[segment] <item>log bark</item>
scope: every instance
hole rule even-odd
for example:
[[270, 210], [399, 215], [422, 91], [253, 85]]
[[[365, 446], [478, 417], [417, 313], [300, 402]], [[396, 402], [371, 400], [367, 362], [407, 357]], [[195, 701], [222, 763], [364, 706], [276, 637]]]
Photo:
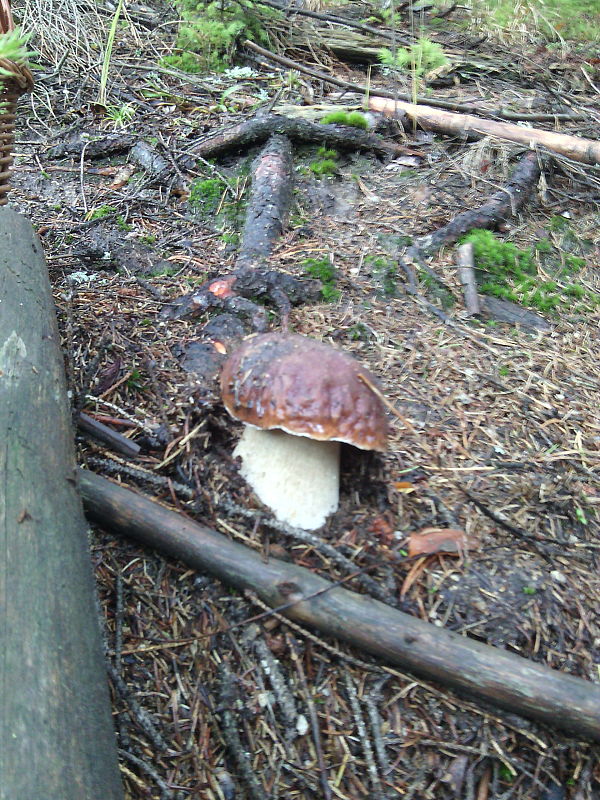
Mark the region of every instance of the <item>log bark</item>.
[[469, 314], [474, 315], [480, 315], [481, 309], [476, 280], [474, 266], [473, 247], [472, 243], [468, 242], [460, 246], [457, 251], [458, 275], [461, 284], [466, 307]]
[[198, 571], [208, 571], [223, 581], [240, 589], [250, 589], [272, 608], [290, 604], [280, 612], [301, 623], [307, 624], [421, 676], [446, 684], [509, 710], [595, 741], [600, 741], [600, 686], [554, 670], [424, 622], [369, 597], [354, 593], [329, 582], [304, 568], [274, 559], [264, 560], [262, 555], [228, 539], [214, 531], [92, 473], [81, 471], [81, 486], [86, 512], [92, 521], [182, 561]]
[[238, 124], [216, 134], [194, 146], [188, 151], [206, 159], [218, 157], [228, 152], [246, 150], [250, 147], [264, 143], [275, 134], [284, 135], [296, 142], [311, 143], [344, 150], [359, 151], [369, 151], [382, 158], [389, 158], [405, 153], [406, 148], [391, 142], [386, 142], [380, 137], [362, 129], [330, 124], [321, 124], [298, 118], [291, 118], [274, 113], [261, 117], [256, 117]]
[[292, 199], [293, 174], [292, 151], [289, 139], [281, 135], [273, 135], [254, 162], [251, 194], [247, 208], [241, 244], [236, 265], [237, 269], [253, 268], [262, 264], [271, 256], [275, 242], [282, 236]]
[[369, 109], [391, 116], [407, 117], [421, 128], [450, 135], [477, 138], [492, 136], [502, 140], [516, 142], [531, 148], [541, 146], [575, 161], [593, 165], [600, 164], [600, 142], [570, 135], [521, 126], [505, 122], [497, 122], [467, 114], [460, 114], [425, 105], [417, 105], [407, 102], [388, 100], [378, 97], [370, 97], [369, 102]]
[[0, 799], [55, 798], [62, 800], [121, 800], [122, 794], [87, 539], [87, 527], [78, 495], [71, 420], [50, 286], [41, 248], [29, 222], [9, 208], [0, 209], [0, 483], [0, 637], [2, 652], [0, 696]]
[[297, 279], [286, 273], [268, 268], [268, 261], [276, 242], [282, 234], [292, 197], [293, 170], [291, 144], [286, 136], [274, 134], [254, 161], [251, 193], [247, 208], [241, 244], [234, 271], [204, 284], [192, 293], [182, 296], [162, 310], [161, 315], [166, 318], [178, 318], [197, 315], [213, 307], [249, 318], [252, 331], [261, 332], [267, 329], [266, 311], [252, 299], [258, 297], [270, 300], [280, 312], [284, 328], [292, 305], [317, 300], [320, 284], [314, 281]]

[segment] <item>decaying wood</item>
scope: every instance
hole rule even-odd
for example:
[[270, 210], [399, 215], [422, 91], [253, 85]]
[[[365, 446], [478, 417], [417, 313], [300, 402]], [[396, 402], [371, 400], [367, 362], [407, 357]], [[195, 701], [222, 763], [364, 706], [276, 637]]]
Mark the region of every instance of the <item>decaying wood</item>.
[[251, 194], [248, 204], [241, 245], [234, 271], [204, 284], [195, 291], [177, 299], [161, 312], [164, 318], [179, 318], [197, 315], [211, 308], [218, 308], [249, 319], [252, 331], [265, 331], [267, 324], [266, 311], [250, 298], [261, 297], [272, 301], [281, 313], [284, 325], [292, 305], [318, 299], [320, 283], [313, 281], [303, 281], [276, 270], [269, 269], [267, 262], [276, 241], [282, 233], [292, 196], [292, 158], [289, 138], [273, 134], [254, 162]]
[[273, 134], [281, 134], [296, 142], [317, 144], [342, 150], [361, 151], [369, 151], [382, 158], [389, 158], [405, 153], [406, 148], [391, 142], [387, 142], [377, 135], [361, 129], [338, 125], [314, 123], [304, 119], [288, 117], [277, 114], [271, 114], [261, 117], [257, 117], [241, 123], [216, 134], [196, 145], [190, 151], [205, 159], [218, 157], [227, 152], [245, 150], [249, 147], [265, 143]]
[[231, 541], [214, 531], [92, 473], [80, 471], [81, 488], [88, 517], [97, 523], [182, 561], [197, 570], [208, 571], [230, 585], [256, 593], [260, 599], [292, 619], [309, 625], [417, 674], [467, 692], [503, 708], [596, 741], [600, 741], [600, 686], [554, 670], [414, 618], [367, 596], [359, 595], [331, 583], [304, 568], [274, 559], [265, 559], [262, 554]]
[[273, 135], [254, 163], [251, 197], [246, 209], [246, 214], [241, 244], [236, 264], [237, 269], [254, 268], [261, 265], [271, 256], [274, 244], [282, 235], [292, 199], [293, 174], [292, 151], [290, 141], [286, 136]]
[[52, 295], [41, 246], [29, 222], [9, 208], [0, 209], [0, 496], [0, 638], [2, 654], [0, 693], [0, 799], [55, 798], [70, 800], [123, 797], [95, 601], [86, 524], [77, 487], [72, 427]]
[[533, 150], [525, 154], [517, 165], [507, 184], [480, 207], [459, 214], [451, 222], [431, 234], [419, 237], [414, 242], [414, 249], [422, 254], [430, 254], [444, 245], [456, 242], [460, 236], [474, 228], [493, 229], [501, 222], [517, 213], [523, 205], [535, 187], [541, 173], [538, 154]]
[[380, 97], [370, 97], [369, 102], [369, 109], [391, 116], [407, 117], [421, 128], [446, 134], [471, 138], [480, 138], [484, 136], [491, 136], [502, 140], [520, 143], [530, 148], [540, 146], [573, 160], [588, 164], [600, 164], [600, 142], [570, 135], [521, 126], [505, 122], [498, 122], [473, 116], [469, 114], [459, 114], [426, 105], [418, 105], [408, 102], [386, 100]]
[[472, 315], [479, 315], [481, 311], [474, 268], [473, 255], [473, 247], [472, 243], [468, 242], [458, 247], [457, 251], [458, 271], [458, 276], [463, 290], [463, 294], [467, 311]]

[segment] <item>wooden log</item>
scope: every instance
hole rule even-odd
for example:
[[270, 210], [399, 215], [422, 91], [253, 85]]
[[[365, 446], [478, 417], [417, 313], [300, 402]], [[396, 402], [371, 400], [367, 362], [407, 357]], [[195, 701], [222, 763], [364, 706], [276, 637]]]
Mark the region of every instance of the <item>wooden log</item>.
[[600, 164], [600, 141], [591, 140], [570, 135], [521, 126], [505, 122], [498, 122], [466, 114], [460, 114], [425, 105], [387, 99], [372, 96], [369, 100], [369, 108], [392, 117], [407, 117], [421, 128], [450, 135], [477, 138], [492, 136], [501, 140], [516, 142], [531, 148], [541, 146], [575, 161], [592, 165]]
[[481, 312], [481, 308], [475, 275], [474, 265], [473, 246], [470, 241], [458, 247], [457, 252], [458, 276], [463, 290], [463, 294], [467, 310], [470, 315], [479, 315]]
[[382, 158], [390, 158], [406, 153], [406, 148], [393, 142], [386, 141], [379, 136], [362, 129], [341, 125], [316, 123], [306, 119], [273, 113], [260, 117], [255, 117], [216, 133], [196, 144], [188, 151], [205, 159], [218, 157], [228, 152], [237, 151], [244, 151], [253, 146], [264, 143], [275, 134], [283, 135], [296, 142], [317, 144], [342, 150], [357, 151], [369, 151]]
[[367, 596], [359, 595], [333, 584], [304, 568], [274, 559], [265, 560], [262, 554], [234, 542], [210, 529], [92, 473], [81, 471], [81, 488], [87, 515], [95, 522], [175, 558], [200, 571], [208, 571], [223, 581], [240, 589], [250, 589], [271, 607], [286, 606], [279, 611], [292, 619], [311, 626], [422, 676], [474, 695], [503, 708], [596, 741], [600, 741], [600, 686], [573, 676], [563, 674], [544, 666], [421, 621]]
[[289, 139], [281, 135], [272, 135], [257, 157], [253, 165], [252, 189], [247, 207], [241, 245], [236, 264], [236, 269], [254, 268], [260, 266], [271, 256], [274, 245], [283, 232], [292, 199], [293, 173], [292, 151]]
[[0, 698], [0, 800], [56, 798], [62, 800], [121, 800], [122, 793], [87, 538], [87, 528], [77, 489], [72, 427], [50, 285], [41, 247], [28, 221], [7, 207], [0, 210], [0, 483], [0, 640], [2, 651]]

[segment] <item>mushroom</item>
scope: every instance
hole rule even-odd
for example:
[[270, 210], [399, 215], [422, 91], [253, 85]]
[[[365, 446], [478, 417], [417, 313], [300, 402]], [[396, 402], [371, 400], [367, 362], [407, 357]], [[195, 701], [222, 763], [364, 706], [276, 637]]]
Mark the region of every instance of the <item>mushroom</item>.
[[269, 333], [250, 337], [225, 362], [221, 375], [221, 392], [224, 405], [232, 417], [247, 424], [234, 452], [242, 461], [240, 472], [263, 503], [270, 507], [279, 520], [294, 526], [311, 530], [323, 525], [328, 515], [337, 510], [339, 499], [339, 463], [340, 441], [364, 450], [386, 450], [387, 422], [383, 404], [369, 386], [376, 382], [371, 373], [348, 355], [324, 343], [300, 335], [284, 333]]

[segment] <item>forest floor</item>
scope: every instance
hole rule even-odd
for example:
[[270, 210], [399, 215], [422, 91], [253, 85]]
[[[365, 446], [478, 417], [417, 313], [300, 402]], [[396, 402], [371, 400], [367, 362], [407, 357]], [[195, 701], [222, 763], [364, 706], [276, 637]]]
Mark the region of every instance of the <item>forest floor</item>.
[[[600, 169], [547, 159], [542, 179], [521, 213], [503, 223], [501, 236], [524, 248], [581, 258], [575, 279], [590, 303], [562, 300], [537, 331], [467, 314], [451, 246], [428, 262], [446, 288], [420, 272], [417, 294], [410, 294], [397, 258], [408, 238], [432, 232], [466, 209], [475, 208], [505, 183], [524, 148], [497, 141], [467, 141], [392, 127], [387, 134], [414, 152], [384, 161], [366, 153], [339, 153], [333, 175], [315, 176], [316, 146], [295, 147], [294, 209], [269, 265], [301, 279], [327, 267], [332, 276], [326, 301], [293, 307], [289, 328], [349, 351], [376, 375], [391, 406], [389, 450], [382, 455], [344, 453], [340, 508], [317, 535], [377, 581], [384, 600], [411, 615], [564, 672], [597, 682], [600, 659], [600, 308], [592, 299], [600, 290]], [[79, 432], [79, 463], [170, 506], [254, 550], [303, 565], [358, 592], [366, 591], [323, 551], [280, 529], [241, 478], [231, 454], [241, 428], [222, 407], [213, 373], [199, 374], [190, 352], [209, 316], [166, 320], [158, 314], [173, 299], [233, 269], [254, 151], [228, 153], [210, 165], [193, 157], [197, 143], [270, 105], [361, 103], [361, 96], [329, 96], [336, 88], [239, 51], [234, 69], [208, 76], [169, 73], [156, 66], [174, 37], [175, 24], [153, 24], [151, 14], [118, 32], [109, 81], [110, 115], [97, 105], [100, 69], [43, 66], [34, 92], [20, 107], [12, 204], [33, 220], [44, 245], [55, 293], [73, 406], [133, 439], [142, 449], [135, 459], [120, 455]], [[93, 532], [92, 553], [104, 616], [107, 657], [122, 680], [113, 682], [114, 715], [128, 798], [340, 798], [592, 800], [600, 796], [599, 748], [387, 667], [386, 663], [269, 616], [243, 625], [265, 609], [215, 579], [99, 529]], [[430, 83], [430, 97], [529, 114], [580, 111], [583, 118], [531, 124], [594, 138], [600, 128], [600, 71], [585, 49], [555, 50], [527, 41], [507, 44], [467, 32], [457, 11], [427, 33], [445, 48], [463, 54], [447, 77]], [[302, 45], [310, 20], [290, 16], [285, 25], [303, 28], [285, 55], [362, 85], [366, 67]], [[464, 531], [467, 551], [407, 556], [412, 534], [431, 527]], [[162, 176], [133, 163], [132, 146], [143, 140], [167, 162]], [[411, 92], [410, 80], [372, 68], [371, 85]], [[91, 142], [121, 138], [123, 148], [94, 159]], [[539, 280], [553, 280], [539, 255]], [[280, 329], [278, 312], [270, 307], [270, 327]]]

